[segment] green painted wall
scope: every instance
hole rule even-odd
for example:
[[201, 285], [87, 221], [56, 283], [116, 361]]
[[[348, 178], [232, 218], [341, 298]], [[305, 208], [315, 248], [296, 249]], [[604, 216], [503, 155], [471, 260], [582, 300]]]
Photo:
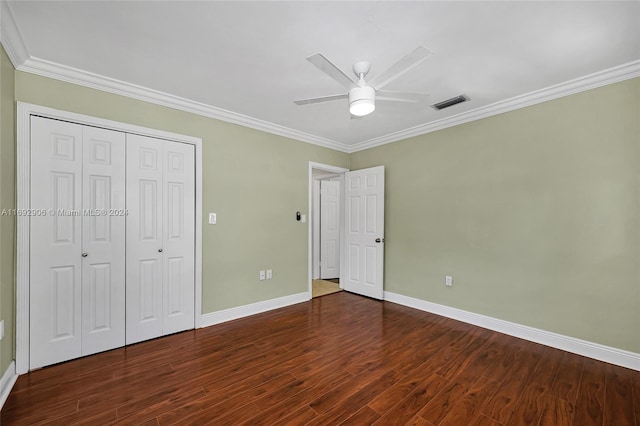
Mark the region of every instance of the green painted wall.
[[[636, 78], [508, 113], [352, 154], [351, 169], [386, 165], [385, 256], [385, 290], [412, 297], [640, 353], [640, 105], [640, 79]], [[445, 275], [452, 275], [455, 283], [450, 289], [444, 286]]]
[[[0, 209], [15, 209], [15, 126], [14, 81], [14, 69], [4, 49], [0, 45]], [[14, 342], [15, 306], [14, 285], [15, 255], [15, 216], [0, 215], [0, 317], [5, 323], [5, 336], [0, 343], [0, 376], [4, 373], [14, 358], [15, 348]]]
[[[15, 76], [16, 100], [103, 118], [203, 138], [203, 271], [203, 313], [215, 311], [307, 291], [307, 258], [308, 226], [295, 221], [295, 211], [306, 212], [308, 204], [308, 162], [312, 161], [344, 167], [349, 166], [349, 155], [343, 153], [204, 117], [18, 71]], [[273, 280], [258, 281], [259, 269], [274, 269]], [[217, 212], [218, 225], [206, 225], [207, 212]]]
[[[356, 169], [383, 164], [387, 167], [385, 290], [640, 353], [640, 128], [636, 122], [640, 112], [640, 78], [623, 82], [441, 131], [349, 155], [211, 119], [22, 72], [15, 72], [15, 100], [203, 138], [204, 165], [203, 218], [210, 211], [218, 212], [218, 226], [203, 225], [203, 309], [205, 313], [307, 291], [307, 226], [294, 221], [295, 210], [306, 212], [308, 160]], [[274, 280], [261, 282], [257, 278], [258, 269], [274, 269]], [[443, 286], [445, 274], [454, 276], [453, 288]], [[5, 176], [5, 152], [3, 148], [1, 160]], [[13, 145], [5, 149], [14, 157]], [[6, 288], [13, 300], [13, 287]], [[3, 147], [5, 130], [3, 109]]]

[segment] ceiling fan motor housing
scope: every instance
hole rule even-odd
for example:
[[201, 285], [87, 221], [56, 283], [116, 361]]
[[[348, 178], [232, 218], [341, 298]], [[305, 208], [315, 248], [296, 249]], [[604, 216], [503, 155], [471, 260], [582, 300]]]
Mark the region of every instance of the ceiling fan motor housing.
[[370, 63], [367, 61], [357, 61], [353, 66], [353, 70], [355, 74], [359, 79], [362, 78], [367, 75], [370, 69]]
[[353, 87], [349, 92], [350, 113], [354, 115], [359, 116], [367, 115], [375, 110], [375, 90], [372, 86]]

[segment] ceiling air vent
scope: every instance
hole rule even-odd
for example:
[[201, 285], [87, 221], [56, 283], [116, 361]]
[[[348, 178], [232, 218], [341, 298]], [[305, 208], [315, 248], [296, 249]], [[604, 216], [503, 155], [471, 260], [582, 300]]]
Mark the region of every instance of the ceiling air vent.
[[471, 100], [465, 95], [460, 95], [455, 97], [432, 105], [433, 108], [437, 110], [441, 110], [466, 101]]

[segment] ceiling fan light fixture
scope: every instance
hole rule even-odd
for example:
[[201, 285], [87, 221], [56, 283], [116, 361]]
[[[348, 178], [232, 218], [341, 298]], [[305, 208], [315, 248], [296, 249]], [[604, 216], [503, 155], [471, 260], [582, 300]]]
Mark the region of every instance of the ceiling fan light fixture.
[[354, 102], [350, 105], [350, 113], [355, 116], [363, 116], [367, 115], [371, 113], [375, 110], [375, 104], [372, 100], [362, 99], [363, 100], [358, 100]]
[[364, 116], [372, 113], [375, 109], [375, 88], [368, 86], [364, 86], [362, 87], [358, 87], [351, 89], [349, 93], [350, 113], [355, 116]]

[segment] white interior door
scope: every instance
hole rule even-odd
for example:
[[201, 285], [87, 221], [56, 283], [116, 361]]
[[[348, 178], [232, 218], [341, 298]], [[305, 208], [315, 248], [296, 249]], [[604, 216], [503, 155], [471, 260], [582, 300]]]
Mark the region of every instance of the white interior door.
[[365, 169], [345, 173], [345, 252], [342, 258], [345, 260], [341, 280], [345, 290], [378, 299], [383, 299], [384, 236], [384, 165]]
[[195, 284], [195, 162], [195, 150], [193, 145], [164, 141], [164, 163], [163, 230], [163, 335], [194, 328], [195, 324], [194, 312]]
[[339, 278], [340, 274], [340, 181], [334, 181], [324, 180], [320, 182], [321, 191], [320, 204], [321, 208], [320, 241], [321, 252], [320, 257], [320, 279], [326, 279]]
[[156, 139], [137, 135], [127, 134], [127, 180], [126, 207], [128, 211], [126, 222], [127, 231], [126, 238], [127, 263], [126, 268], [126, 343], [129, 344], [162, 336], [162, 270], [163, 234], [162, 229], [163, 215], [163, 142]]
[[192, 145], [168, 141], [136, 135], [127, 135], [127, 233], [126, 310], [127, 314], [126, 337], [127, 344], [133, 343], [195, 327], [195, 151]]
[[124, 134], [55, 120], [33, 117], [31, 124], [31, 206], [35, 215], [31, 217], [30, 296], [30, 367], [35, 368], [122, 346], [125, 340], [124, 283], [124, 176]]
[[125, 133], [92, 127], [83, 127], [83, 149], [82, 208], [82, 263], [82, 356], [124, 346], [125, 340]]
[[30, 206], [34, 214], [30, 219], [30, 363], [32, 369], [82, 356], [81, 302], [82, 298], [81, 280], [82, 276], [81, 217], [72, 213], [81, 209], [82, 179], [82, 126], [65, 122], [35, 117], [31, 117], [31, 195]]
[[312, 232], [312, 279], [320, 279], [320, 180], [312, 180], [312, 215], [311, 213], [312, 220], [311, 222], [313, 227]]

